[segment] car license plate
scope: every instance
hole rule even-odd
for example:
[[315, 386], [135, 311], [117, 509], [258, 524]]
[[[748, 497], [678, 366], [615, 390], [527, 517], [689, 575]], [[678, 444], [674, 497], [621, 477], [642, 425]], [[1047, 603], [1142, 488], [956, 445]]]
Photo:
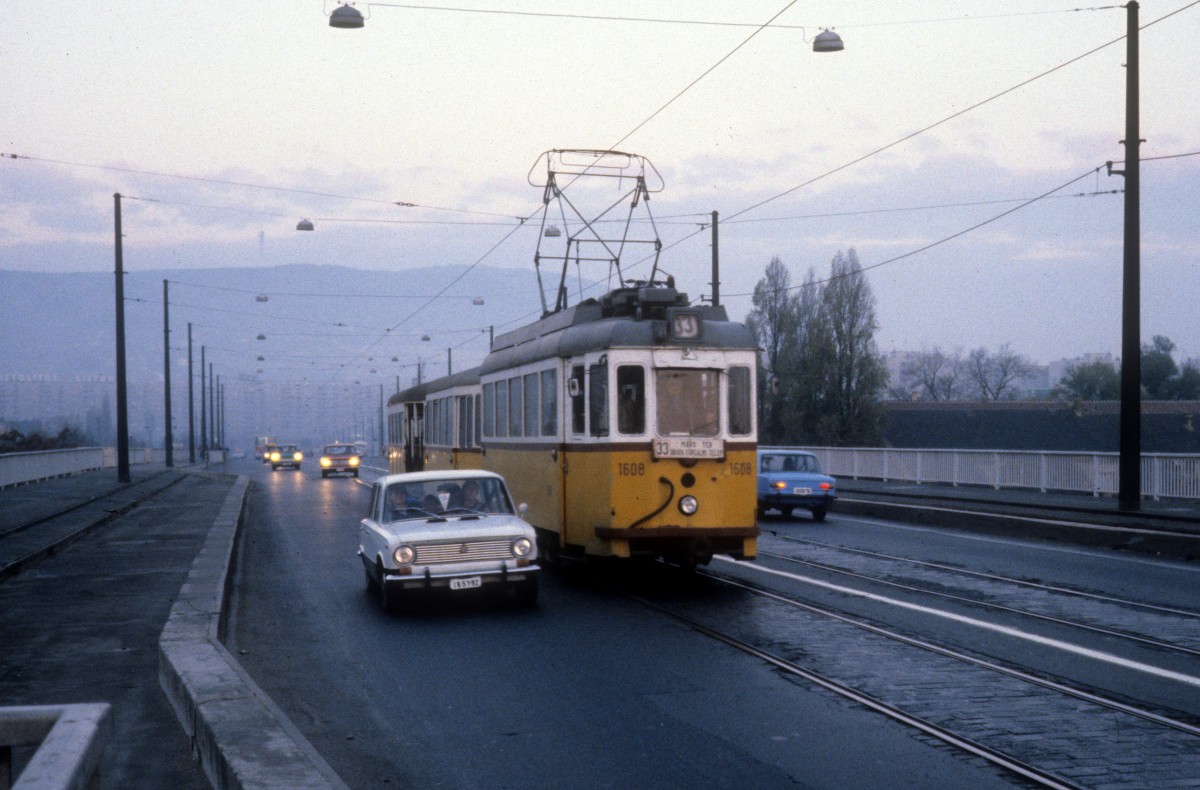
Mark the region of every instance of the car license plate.
[[796, 487], [792, 490], [794, 495], [803, 496], [807, 496], [812, 493], [812, 489], [807, 487]]
[[477, 576], [476, 577], [456, 578], [450, 580], [449, 584], [450, 590], [461, 590], [481, 587], [482, 583], [482, 578]]

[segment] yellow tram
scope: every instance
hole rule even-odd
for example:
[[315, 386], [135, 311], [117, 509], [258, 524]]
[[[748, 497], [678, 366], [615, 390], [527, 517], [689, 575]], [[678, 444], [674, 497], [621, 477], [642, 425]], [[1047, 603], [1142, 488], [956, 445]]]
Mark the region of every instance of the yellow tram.
[[485, 468], [504, 475], [517, 501], [529, 504], [526, 519], [538, 529], [540, 555], [549, 560], [572, 557], [660, 557], [687, 566], [707, 563], [716, 552], [752, 560], [756, 555], [756, 342], [746, 326], [729, 320], [723, 307], [692, 303], [668, 281], [630, 282], [598, 299], [589, 299], [496, 338], [491, 351], [479, 367], [397, 392], [388, 402], [389, 456], [392, 472], [453, 468]]

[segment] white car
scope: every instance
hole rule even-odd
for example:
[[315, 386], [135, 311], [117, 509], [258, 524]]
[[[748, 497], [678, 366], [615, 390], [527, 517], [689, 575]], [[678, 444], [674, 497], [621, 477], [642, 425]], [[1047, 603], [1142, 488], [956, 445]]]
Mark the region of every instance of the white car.
[[474, 469], [392, 475], [382, 477], [373, 483], [368, 515], [360, 524], [358, 554], [363, 563], [368, 591], [379, 596], [385, 609], [395, 610], [406, 593], [435, 590], [449, 594], [480, 588], [511, 589], [519, 603], [533, 606], [538, 597], [538, 571], [535, 529], [520, 517], [527, 507], [515, 508], [502, 476]]

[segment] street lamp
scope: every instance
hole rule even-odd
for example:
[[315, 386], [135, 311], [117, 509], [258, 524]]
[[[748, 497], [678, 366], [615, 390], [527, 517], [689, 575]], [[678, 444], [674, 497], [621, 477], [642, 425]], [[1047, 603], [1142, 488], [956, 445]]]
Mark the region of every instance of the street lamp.
[[330, 14], [329, 23], [331, 27], [342, 29], [354, 29], [364, 27], [365, 21], [363, 15], [355, 8], [351, 5], [347, 4], [342, 4]]
[[813, 51], [818, 53], [843, 51], [844, 44], [840, 37], [830, 29], [825, 29], [813, 38]]
[[123, 254], [121, 220], [121, 193], [114, 193], [115, 257], [115, 286], [117, 409], [117, 459], [118, 481], [122, 483], [131, 483], [130, 470], [126, 378], [125, 333], [124, 324], [124, 287]]

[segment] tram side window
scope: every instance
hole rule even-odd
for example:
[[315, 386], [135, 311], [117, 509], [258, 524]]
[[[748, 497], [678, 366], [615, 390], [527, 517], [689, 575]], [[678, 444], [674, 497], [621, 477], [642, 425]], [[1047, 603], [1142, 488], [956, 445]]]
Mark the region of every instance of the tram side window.
[[524, 436], [537, 436], [539, 429], [539, 374], [531, 373], [524, 376]]
[[495, 385], [491, 383], [483, 385], [482, 389], [483, 405], [483, 434], [486, 436], [492, 436], [496, 435], [495, 428]]
[[509, 386], [509, 436], [517, 437], [522, 435], [522, 418], [523, 412], [522, 379], [519, 375], [508, 380]]
[[502, 380], [495, 383], [496, 399], [496, 430], [495, 435], [499, 437], [503, 437], [508, 435], [508, 425], [507, 418], [508, 414], [507, 381]]
[[458, 396], [458, 447], [469, 447], [473, 446], [472, 426], [474, 422], [473, 411], [474, 399], [470, 396]]
[[583, 384], [584, 380], [584, 366], [575, 364], [572, 368], [571, 377], [575, 394], [571, 394], [572, 422], [572, 431], [576, 434], [585, 434], [585, 401]]
[[645, 430], [645, 372], [643, 366], [623, 365], [617, 369], [618, 432], [624, 434], [642, 434]]
[[481, 395], [477, 394], [474, 397], [474, 422], [473, 426], [474, 438], [473, 446], [478, 447], [482, 445], [482, 412]]
[[751, 371], [749, 367], [737, 366], [729, 369], [728, 392], [728, 421], [730, 435], [748, 435], [752, 432], [751, 391]]
[[551, 369], [541, 372], [541, 432], [543, 436], [557, 436], [557, 370]]
[[608, 367], [606, 363], [602, 365], [594, 365], [589, 368], [589, 391], [588, 395], [589, 407], [589, 425], [591, 436], [607, 436], [609, 432], [608, 401], [607, 395], [608, 385]]

